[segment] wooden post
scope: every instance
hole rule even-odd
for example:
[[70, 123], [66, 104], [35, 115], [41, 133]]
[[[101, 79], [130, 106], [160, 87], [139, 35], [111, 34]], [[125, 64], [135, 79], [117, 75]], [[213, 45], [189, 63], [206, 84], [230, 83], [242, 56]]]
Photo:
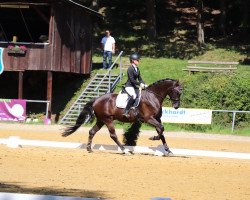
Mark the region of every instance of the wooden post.
[[18, 99], [22, 99], [23, 97], [23, 71], [19, 71], [18, 74]]
[[48, 71], [47, 74], [47, 100], [51, 102], [50, 103], [48, 109], [48, 118], [51, 119], [51, 111], [52, 95], [52, 85], [53, 75], [51, 71]]

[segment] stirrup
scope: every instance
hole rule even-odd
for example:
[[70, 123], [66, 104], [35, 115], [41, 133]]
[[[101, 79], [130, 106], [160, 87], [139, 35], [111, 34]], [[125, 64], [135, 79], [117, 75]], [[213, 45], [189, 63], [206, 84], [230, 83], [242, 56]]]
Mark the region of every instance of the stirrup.
[[128, 118], [130, 115], [129, 113], [123, 113], [123, 117], [124, 116]]
[[128, 118], [130, 116], [129, 112], [130, 110], [126, 111], [123, 113], [123, 117], [124, 116]]

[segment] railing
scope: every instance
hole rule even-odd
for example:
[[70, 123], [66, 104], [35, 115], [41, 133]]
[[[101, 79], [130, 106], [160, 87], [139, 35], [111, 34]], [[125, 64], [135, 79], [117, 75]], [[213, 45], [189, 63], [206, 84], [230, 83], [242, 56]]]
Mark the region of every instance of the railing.
[[229, 110], [212, 110], [212, 112], [222, 112], [229, 113], [233, 113], [232, 128], [231, 127], [232, 133], [234, 131], [235, 123], [236, 113], [250, 113], [250, 111], [243, 111]]
[[122, 57], [123, 51], [121, 51], [111, 66], [107, 71], [105, 75], [100, 82], [96, 87], [94, 91], [97, 91], [98, 89], [102, 84], [106, 77], [110, 78], [109, 79], [109, 92], [111, 92], [111, 79], [110, 81], [111, 77], [111, 71], [116, 63], [117, 63], [118, 59], [120, 59], [120, 65], [119, 63], [120, 68], [119, 79], [120, 81], [122, 77]]
[[48, 119], [48, 113], [50, 101], [38, 100], [26, 100], [26, 102], [37, 103], [46, 103], [46, 119]]

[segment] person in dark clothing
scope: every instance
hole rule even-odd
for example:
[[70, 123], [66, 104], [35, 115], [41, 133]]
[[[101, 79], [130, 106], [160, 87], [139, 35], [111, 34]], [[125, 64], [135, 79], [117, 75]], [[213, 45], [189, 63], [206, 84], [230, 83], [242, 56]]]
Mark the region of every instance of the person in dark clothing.
[[128, 68], [127, 73], [128, 79], [126, 83], [125, 84], [125, 89], [130, 96], [126, 107], [123, 115], [127, 117], [129, 117], [129, 111], [132, 106], [134, 103], [136, 98], [136, 94], [135, 89], [137, 89], [140, 87], [141, 89], [145, 89], [147, 86], [141, 77], [139, 68], [138, 67], [140, 56], [136, 53], [134, 53], [130, 55], [130, 60], [131, 66]]

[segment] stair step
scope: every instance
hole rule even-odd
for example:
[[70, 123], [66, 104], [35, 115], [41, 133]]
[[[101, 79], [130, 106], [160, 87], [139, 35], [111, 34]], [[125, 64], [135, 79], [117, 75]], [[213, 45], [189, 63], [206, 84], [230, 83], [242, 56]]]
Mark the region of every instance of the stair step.
[[[85, 92], [85, 94], [97, 94], [97, 92], [93, 92], [92, 91], [88, 92]], [[99, 96], [101, 94], [99, 91]], [[106, 93], [101, 93], [104, 94]]]
[[112, 80], [114, 80], [118, 77], [112, 76], [114, 77], [110, 76], [112, 77], [98, 77], [93, 80], [109, 80], [109, 78]]
[[[109, 80], [104, 80], [106, 81], [102, 81], [102, 84], [109, 84], [110, 83]], [[97, 80], [93, 80], [95, 81], [92, 81], [92, 83], [96, 83], [99, 84], [101, 82]], [[111, 82], [112, 84], [112, 79]]]
[[68, 112], [66, 114], [61, 121], [62, 124], [74, 124], [82, 109], [88, 102], [94, 98], [101, 96], [105, 94], [109, 91], [110, 86], [114, 87], [114, 85], [118, 82], [119, 78], [118, 79], [119, 75], [114, 75], [108, 76], [105, 74], [96, 74], [95, 76], [85, 89], [84, 91], [70, 108]]

